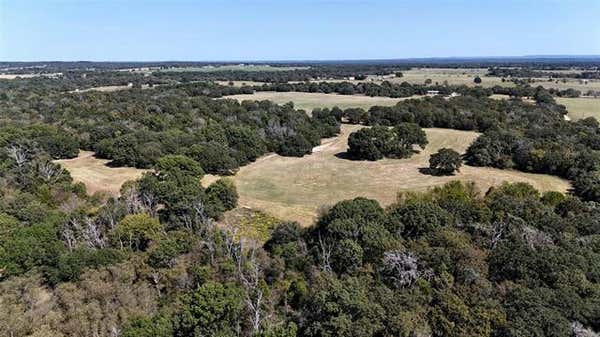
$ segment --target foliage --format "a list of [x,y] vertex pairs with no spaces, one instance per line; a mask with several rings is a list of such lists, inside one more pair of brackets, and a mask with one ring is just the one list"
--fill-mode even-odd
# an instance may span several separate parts
[[451,149],[446,148],[442,148],[436,153],[431,155],[429,161],[430,165],[430,169],[434,172],[438,174],[450,175],[459,170],[462,164],[462,159],[459,153]]
[[112,234],[113,240],[121,246],[136,250],[145,250],[151,241],[156,239],[162,233],[162,227],[157,218],[150,218],[147,214],[132,214],[125,217],[119,222],[111,234]]
[[378,160],[384,157],[397,158],[406,158],[411,156],[414,151],[413,146],[417,145],[424,149],[427,143],[426,136],[424,132],[418,125],[410,123],[402,123],[393,128],[381,126],[376,126],[369,128],[364,128],[350,134],[348,141],[348,153],[352,158],[368,160]]

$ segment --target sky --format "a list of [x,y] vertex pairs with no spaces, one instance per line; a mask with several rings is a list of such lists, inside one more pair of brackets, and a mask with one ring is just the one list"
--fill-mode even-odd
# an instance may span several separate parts
[[388,0],[247,0],[199,1],[179,0],[0,0],[0,61],[74,61],[79,60],[102,61],[199,61],[386,59],[434,57],[516,56],[527,55],[600,55],[600,0],[438,0],[416,1]]

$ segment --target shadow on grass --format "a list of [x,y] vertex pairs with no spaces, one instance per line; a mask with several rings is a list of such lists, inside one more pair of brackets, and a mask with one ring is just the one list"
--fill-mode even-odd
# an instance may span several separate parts
[[357,158],[352,156],[350,153],[346,152],[341,152],[334,154],[335,157],[341,159],[355,161],[376,161],[378,160],[373,160]]
[[439,170],[428,168],[430,167],[422,167],[418,169],[419,172],[425,175],[436,176],[454,176],[454,173],[445,173],[439,171]]

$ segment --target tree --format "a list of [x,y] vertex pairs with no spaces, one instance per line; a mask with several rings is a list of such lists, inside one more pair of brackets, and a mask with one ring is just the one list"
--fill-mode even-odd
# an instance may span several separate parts
[[113,239],[122,247],[129,247],[130,249],[141,250],[145,250],[150,241],[157,239],[163,229],[157,218],[152,218],[146,214],[131,214],[133,215],[128,215],[119,222],[112,233]]
[[180,155],[168,155],[160,158],[157,162],[154,168],[158,174],[163,176],[180,175],[195,176],[199,179],[201,179],[204,173],[203,169],[198,162],[188,157]]
[[384,156],[380,149],[379,139],[385,130],[377,127],[367,128],[351,133],[348,139],[348,154],[352,157],[358,159],[370,160],[372,161],[382,159]]
[[166,315],[159,315],[155,317],[137,317],[131,320],[125,325],[121,336],[126,337],[169,337],[173,336],[173,328],[171,318]]
[[450,175],[454,172],[459,170],[462,164],[462,160],[460,154],[452,149],[446,148],[442,148],[436,153],[431,155],[429,162],[431,170],[439,174]]
[[426,134],[418,124],[414,123],[400,123],[393,129],[397,137],[399,142],[402,149],[400,152],[401,153],[408,149],[412,151],[413,146],[417,145],[423,149],[428,143],[426,136]]
[[239,197],[237,192],[236,187],[231,179],[219,179],[208,187],[206,190],[207,200],[212,204],[217,206],[213,207],[219,208],[221,212],[224,212],[233,209],[237,206],[238,199]]
[[231,337],[238,336],[241,328],[243,307],[242,298],[243,298],[241,289],[235,285],[230,283],[226,284],[210,281],[203,284],[197,289],[186,296],[183,300],[183,307],[182,312],[175,317],[174,328],[176,336],[214,336]]
[[450,222],[449,214],[435,203],[429,201],[416,199],[408,201],[393,208],[390,212],[386,226],[391,233],[400,234],[405,238],[410,238],[415,239],[434,231],[441,227],[446,226]]
[[476,84],[480,84],[482,83],[482,79],[478,76],[477,75],[474,79],[474,83]]
[[350,134],[348,141],[348,154],[353,158],[367,160],[378,160],[384,157],[397,158],[406,158],[411,156],[414,152],[413,146],[417,145],[424,148],[428,142],[425,133],[417,124],[411,123],[400,123],[392,128],[381,126],[374,126],[370,128],[364,128]]
[[362,266],[363,262],[363,250],[360,245],[353,240],[346,239],[340,241],[335,247],[332,255],[333,261],[333,269],[340,273],[346,272],[351,273]]
[[195,144],[190,147],[187,152],[187,155],[197,161],[206,172],[223,175],[229,175],[234,173],[235,169],[237,169],[239,165],[236,159],[231,156],[231,152],[229,147],[221,143],[212,141],[204,144]]
[[584,173],[577,177],[573,183],[574,190],[576,194],[580,197],[585,200],[596,201],[600,201],[600,171],[594,171],[590,172]]

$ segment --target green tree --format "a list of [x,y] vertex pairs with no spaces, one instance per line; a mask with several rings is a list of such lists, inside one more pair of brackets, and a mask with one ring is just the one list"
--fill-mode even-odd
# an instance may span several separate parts
[[459,170],[462,164],[462,160],[460,154],[454,150],[446,148],[442,148],[436,153],[431,155],[429,161],[430,166],[429,166],[431,170],[439,174],[449,175]]
[[122,247],[127,247],[136,250],[145,250],[150,242],[157,239],[163,230],[163,228],[158,219],[150,217],[146,214],[132,214],[124,217],[117,225],[111,234],[114,241]]
[[210,281],[205,283],[184,298],[182,311],[174,318],[175,334],[178,336],[208,336],[231,337],[240,335],[243,313],[242,293],[241,289],[233,284],[224,284]]
[[211,202],[215,204],[219,203],[222,207],[223,211],[234,209],[237,205],[238,199],[239,197],[233,180],[229,179],[220,179],[210,185],[206,190],[207,197]]
[[600,201],[600,171],[594,171],[590,172],[584,173],[578,176],[573,183],[573,187],[576,194],[580,197],[585,200],[594,201]]

